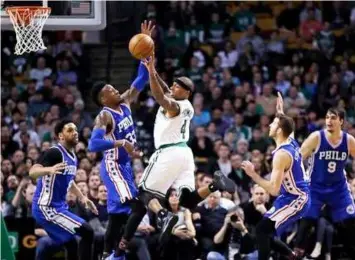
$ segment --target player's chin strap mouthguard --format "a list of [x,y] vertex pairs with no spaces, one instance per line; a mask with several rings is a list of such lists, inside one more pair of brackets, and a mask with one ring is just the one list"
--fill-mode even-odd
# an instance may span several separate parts
[[192,91],[191,87],[186,84],[181,80],[178,78],[173,81],[176,83],[181,87],[188,91],[192,92]]

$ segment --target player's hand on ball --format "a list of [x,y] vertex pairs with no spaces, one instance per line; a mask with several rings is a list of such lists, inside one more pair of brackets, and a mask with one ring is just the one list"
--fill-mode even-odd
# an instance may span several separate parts
[[59,163],[51,167],[50,168],[49,173],[52,174],[62,174],[62,171],[64,171],[66,166],[66,163],[64,162],[60,163]]
[[252,177],[255,173],[255,169],[253,164],[249,161],[243,161],[241,167],[246,173],[248,176]]
[[85,197],[83,200],[83,203],[87,209],[88,209],[93,213],[96,215],[98,215],[98,211],[93,201],[92,201]]
[[149,73],[155,73],[155,56],[154,51],[152,55],[153,56],[151,56],[146,59],[142,60],[142,62],[146,67]]
[[142,23],[141,24],[141,33],[143,34],[147,34],[145,35],[151,36],[152,33],[155,28],[155,25],[153,25],[152,21],[147,22],[147,20],[146,20]]

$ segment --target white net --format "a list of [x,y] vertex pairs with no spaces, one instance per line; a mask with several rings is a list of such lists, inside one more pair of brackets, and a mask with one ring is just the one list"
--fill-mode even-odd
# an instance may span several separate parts
[[24,7],[18,8],[11,7],[13,8],[7,8],[6,10],[13,24],[14,29],[16,33],[16,38],[17,42],[15,48],[15,54],[20,55],[26,52],[37,52],[35,51],[46,49],[42,37],[42,33],[43,27],[46,21],[49,16],[51,9],[42,7]]

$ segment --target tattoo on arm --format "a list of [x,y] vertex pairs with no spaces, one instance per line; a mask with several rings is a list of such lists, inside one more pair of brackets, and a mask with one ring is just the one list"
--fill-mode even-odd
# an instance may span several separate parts
[[137,97],[138,97],[140,92],[134,87],[132,85],[130,88],[123,93],[121,97],[125,102],[125,103],[130,104],[134,101],[135,101]]
[[112,122],[113,124],[111,117],[106,111],[102,111],[95,119],[95,123],[94,128],[100,128],[106,130],[106,132],[108,132],[110,131],[112,127]]

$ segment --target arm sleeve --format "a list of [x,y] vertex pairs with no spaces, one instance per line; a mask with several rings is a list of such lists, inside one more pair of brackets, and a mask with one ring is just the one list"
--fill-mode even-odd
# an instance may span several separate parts
[[91,137],[89,141],[88,150],[91,152],[99,152],[107,150],[112,149],[114,148],[115,142],[111,140],[105,140],[104,138],[105,130],[103,129],[97,128],[92,131]]
[[50,149],[43,153],[42,155],[37,162],[39,164],[40,164],[45,167],[49,167],[62,162],[63,160],[62,155],[58,148],[50,148]]

